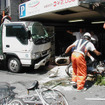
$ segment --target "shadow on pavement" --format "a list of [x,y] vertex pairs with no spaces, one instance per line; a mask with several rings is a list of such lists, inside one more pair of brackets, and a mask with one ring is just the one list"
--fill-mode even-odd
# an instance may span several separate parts
[[84,86],[86,89],[87,90],[93,86],[95,82],[93,81],[89,81],[88,79],[85,83],[85,86]]
[[55,66],[50,65],[48,66],[43,66],[37,69],[32,68],[30,67],[26,67],[22,68],[22,72],[20,73],[26,73],[31,74],[36,73],[41,74],[45,74],[46,73],[54,67]]

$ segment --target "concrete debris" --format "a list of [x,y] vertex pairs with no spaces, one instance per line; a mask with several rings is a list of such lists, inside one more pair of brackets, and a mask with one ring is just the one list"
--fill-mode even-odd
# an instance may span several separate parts
[[49,78],[53,78],[58,76],[58,70],[56,70],[56,72],[51,73],[49,76]]

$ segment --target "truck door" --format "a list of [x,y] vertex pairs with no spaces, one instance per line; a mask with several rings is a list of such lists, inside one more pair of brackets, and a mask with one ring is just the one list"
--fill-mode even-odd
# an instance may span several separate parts
[[28,36],[26,31],[23,25],[15,25],[11,24],[13,25],[6,25],[6,29],[5,36],[3,42],[4,40],[4,50],[7,51],[18,52],[16,51],[20,52],[21,50],[21,52],[27,47],[28,43]]

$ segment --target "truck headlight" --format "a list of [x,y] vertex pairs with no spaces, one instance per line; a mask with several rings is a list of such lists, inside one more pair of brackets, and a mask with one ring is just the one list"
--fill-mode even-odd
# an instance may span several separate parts
[[32,54],[32,59],[37,59],[41,57],[41,55],[38,51],[37,53]]
[[35,53],[35,57],[36,59],[41,57],[41,54],[39,53]]

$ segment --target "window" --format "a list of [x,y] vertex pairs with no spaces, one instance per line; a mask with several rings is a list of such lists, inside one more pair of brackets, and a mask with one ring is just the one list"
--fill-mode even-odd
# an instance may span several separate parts
[[6,28],[6,36],[9,37],[15,37],[23,44],[28,44],[28,35],[26,31],[22,25],[7,25]]

